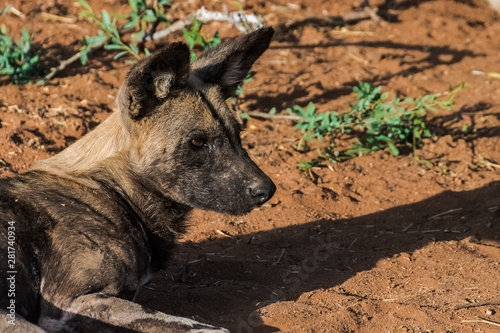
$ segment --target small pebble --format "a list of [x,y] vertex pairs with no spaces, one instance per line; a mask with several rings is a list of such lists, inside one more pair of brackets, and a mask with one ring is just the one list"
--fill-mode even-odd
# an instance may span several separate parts
[[486,311],[486,315],[491,315],[495,314],[495,311],[491,309],[487,309]]

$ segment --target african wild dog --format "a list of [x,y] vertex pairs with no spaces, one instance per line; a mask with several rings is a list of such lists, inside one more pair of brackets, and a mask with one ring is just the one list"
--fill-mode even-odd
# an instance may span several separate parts
[[[117,96],[117,111],[93,131],[59,154],[38,164],[30,171],[16,177],[0,181],[0,305],[1,311],[0,332],[166,332],[227,332],[227,330],[146,309],[132,301],[139,287],[147,281],[150,272],[164,266],[174,245],[176,235],[183,232],[185,219],[192,207],[232,214],[244,214],[271,198],[275,191],[275,185],[252,161],[242,147],[239,135],[240,129],[225,101],[243,80],[253,64],[268,47],[273,33],[273,28],[264,28],[225,43],[205,53],[190,66],[190,49],[183,43],[172,44],[140,62],[131,69]],[[6,258],[13,233],[15,238],[15,267],[10,267]],[[15,300],[16,326],[8,324],[11,299]],[[11,272],[15,268],[15,297],[9,296]]]

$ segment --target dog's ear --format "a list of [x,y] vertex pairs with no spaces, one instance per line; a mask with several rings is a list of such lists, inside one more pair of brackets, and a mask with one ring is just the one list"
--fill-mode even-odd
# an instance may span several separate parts
[[241,84],[254,63],[263,53],[269,46],[272,37],[274,33],[274,29],[266,26],[244,36],[222,43],[215,48],[203,53],[197,61],[193,65],[193,69],[192,73],[205,82],[219,85],[225,98],[233,96],[239,84]]
[[127,113],[133,120],[141,118],[149,113],[158,103],[167,98],[170,93],[176,89],[183,88],[186,84],[189,76],[190,66],[190,54],[188,46],[183,43],[174,43],[154,53],[150,56],[142,60],[133,67],[128,73],[125,81],[120,90],[117,101],[119,107],[122,112]]

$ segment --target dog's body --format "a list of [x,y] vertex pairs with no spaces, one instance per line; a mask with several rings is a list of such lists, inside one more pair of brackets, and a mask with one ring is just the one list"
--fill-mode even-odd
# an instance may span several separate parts
[[5,257],[0,262],[0,331],[37,332],[222,332],[227,330],[146,309],[132,302],[139,287],[147,282],[151,272],[164,266],[174,245],[176,235],[183,232],[185,220],[192,207],[234,214],[245,214],[274,195],[275,185],[250,159],[241,146],[238,125],[224,101],[242,81],[252,65],[268,46],[273,32],[271,28],[265,28],[221,45],[201,56],[190,68],[189,51],[184,43],[173,44],[139,63],[130,71],[117,99],[118,110],[92,132],[58,155],[40,163],[27,173],[0,182],[0,255]]

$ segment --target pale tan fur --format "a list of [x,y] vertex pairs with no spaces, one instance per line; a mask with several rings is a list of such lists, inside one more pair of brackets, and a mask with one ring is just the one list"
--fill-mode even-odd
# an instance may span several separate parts
[[89,170],[98,166],[108,159],[117,156],[121,152],[129,151],[131,142],[130,133],[125,125],[120,112],[115,112],[96,128],[75,143],[58,154],[46,160],[40,161],[35,164],[32,169],[45,171],[68,177],[77,177],[83,172]]

